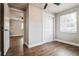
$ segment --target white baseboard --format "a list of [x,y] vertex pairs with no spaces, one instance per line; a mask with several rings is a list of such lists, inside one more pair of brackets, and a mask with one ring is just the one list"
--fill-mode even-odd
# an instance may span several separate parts
[[30,48],[37,46],[44,44],[42,41],[41,43],[33,44],[34,45],[29,45],[29,49]]
[[44,42],[39,43],[31,45],[29,45],[25,42],[24,44],[29,48],[31,48],[37,46],[42,45],[49,42],[52,42],[53,40],[52,41]]
[[29,48],[31,48],[37,46],[44,44],[42,43],[35,44],[31,45],[26,44],[28,43],[23,43]]
[[79,47],[79,44],[78,44],[71,42],[66,41],[58,39],[55,39],[55,41],[57,41],[68,44],[73,45]]
[[9,46],[8,48],[4,50],[4,54],[5,56],[8,50],[9,50]]
[[53,40],[46,42],[36,43],[38,44],[29,45],[29,49],[30,48],[37,46],[42,45],[46,43],[52,42]]
[[24,43],[28,48],[28,45],[25,41]]
[[46,43],[53,42],[55,40],[49,40],[51,41],[43,42],[45,44]]

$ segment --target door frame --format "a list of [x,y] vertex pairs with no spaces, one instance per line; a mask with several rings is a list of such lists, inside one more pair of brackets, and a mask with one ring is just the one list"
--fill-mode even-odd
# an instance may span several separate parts
[[0,10],[1,14],[1,19],[0,17],[1,23],[1,56],[4,56],[4,5],[5,4],[1,3],[1,12]]

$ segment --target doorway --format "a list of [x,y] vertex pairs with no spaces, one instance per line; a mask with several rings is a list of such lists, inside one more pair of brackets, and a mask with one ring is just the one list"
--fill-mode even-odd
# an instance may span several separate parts
[[0,50],[1,56],[4,56],[6,53],[9,47],[9,18],[8,16],[9,12],[8,14],[9,11],[7,3],[3,4],[2,2],[0,5]]
[[[10,6],[10,38],[9,36],[10,42],[10,48],[8,52],[11,51],[14,53],[16,52],[22,52],[23,51],[23,47],[24,35],[24,12],[21,10],[15,8],[11,8]],[[17,51],[13,50],[14,47],[15,49],[16,47]],[[18,54],[22,55],[20,53]],[[8,53],[7,54],[8,56]]]
[[[11,20],[11,17],[10,16],[12,13],[10,13],[10,8],[6,2],[5,4],[0,3],[0,55],[3,56],[7,54],[7,52],[11,48],[11,45],[10,44],[11,44],[10,37],[11,36],[10,30],[12,29],[10,28],[10,20]],[[23,24],[24,24],[24,21],[23,21],[24,18],[23,17],[21,17],[21,15],[17,17],[13,17],[13,18],[16,18],[14,19],[16,21],[15,23],[17,22],[16,26],[17,25],[17,27],[16,28],[18,29],[18,27],[20,27],[22,32],[19,35],[21,39],[20,40],[18,44],[20,45],[19,43],[21,43],[22,42],[22,44],[21,44],[22,46],[24,45],[22,45],[23,44],[23,40],[24,38],[23,37],[24,37],[24,29],[23,29],[24,28],[24,25]],[[15,43],[12,44],[17,44],[14,39],[13,42],[15,42]],[[21,32],[19,31],[20,29],[19,30],[15,30],[15,32],[18,32],[18,31]],[[24,16],[24,13],[22,14]],[[19,18],[21,18],[19,19]],[[18,26],[18,25],[20,25]],[[17,13],[16,14],[17,14]],[[16,16],[16,15],[15,15]],[[16,20],[15,19],[16,19]],[[13,22],[12,22],[13,23]],[[18,33],[17,33],[18,34]],[[16,36],[16,35],[15,35]]]

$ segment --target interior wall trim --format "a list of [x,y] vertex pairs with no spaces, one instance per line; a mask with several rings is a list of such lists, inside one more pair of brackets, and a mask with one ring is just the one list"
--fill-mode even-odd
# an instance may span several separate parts
[[29,45],[28,48],[36,47],[37,46],[45,44],[42,42],[41,43],[33,44],[34,45]]
[[42,45],[46,43],[53,42],[53,39],[52,41],[44,42],[39,43],[31,45],[28,45],[27,43],[23,43],[29,48],[35,47],[41,45]]
[[3,50],[6,51],[4,53],[4,57],[10,48],[8,46],[8,49]]
[[25,45],[29,48],[29,46],[25,41],[24,44]]
[[77,44],[72,42],[64,41],[66,40],[55,39],[55,41],[57,41],[68,44],[79,47],[79,44]]

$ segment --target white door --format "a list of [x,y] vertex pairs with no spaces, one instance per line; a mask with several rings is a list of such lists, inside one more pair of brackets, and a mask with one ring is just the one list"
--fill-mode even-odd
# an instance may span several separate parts
[[5,55],[9,48],[9,8],[7,3],[5,4],[4,5],[4,55]]
[[53,21],[53,15],[46,12],[44,12],[43,15],[43,41],[44,43],[53,41],[53,36],[54,38],[53,33],[54,33],[53,30],[54,32],[53,28],[54,24],[53,26],[54,19]]

